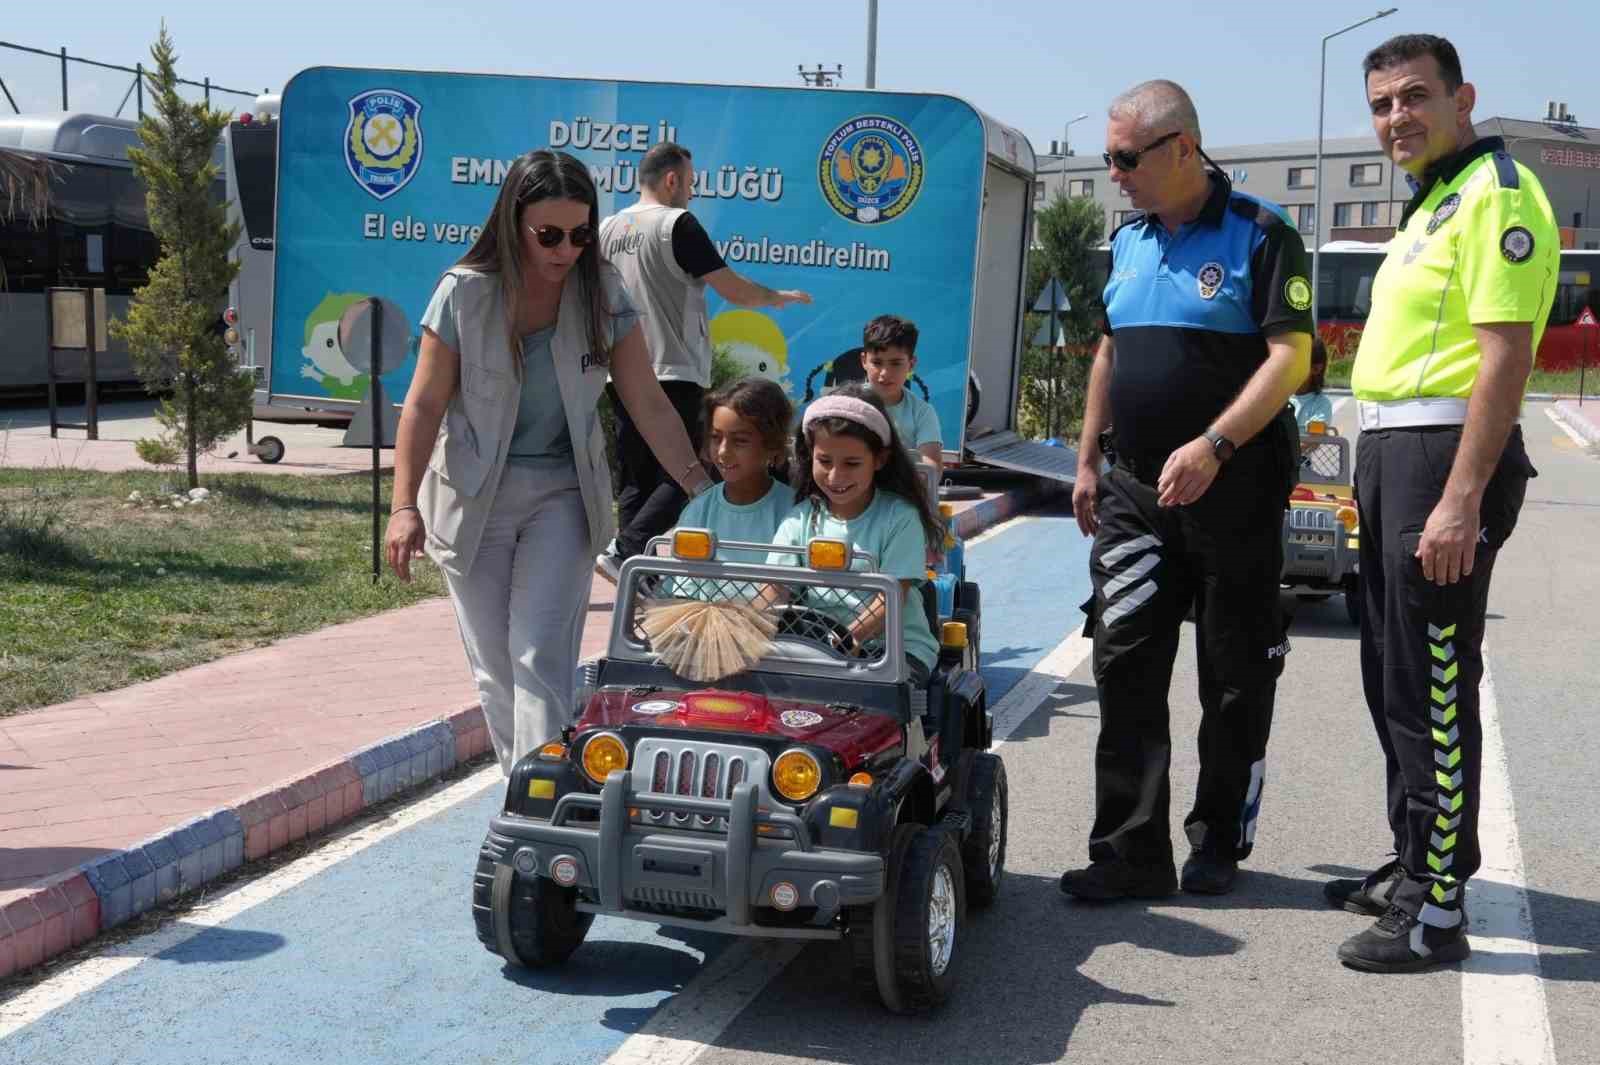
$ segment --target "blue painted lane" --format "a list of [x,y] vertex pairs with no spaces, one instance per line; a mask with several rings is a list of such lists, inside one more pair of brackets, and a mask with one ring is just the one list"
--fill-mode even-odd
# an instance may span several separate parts
[[[728,939],[630,921],[597,919],[585,944],[563,968],[541,972],[510,969],[476,942],[470,915],[470,881],[478,846],[504,791],[497,785],[364,848],[233,917],[146,958],[0,1041],[0,1065],[42,1062],[135,1064],[425,1062],[562,1065],[601,1062],[728,945]],[[1012,523],[968,552],[968,571],[982,586],[984,673],[996,701],[1082,621],[1076,605],[1087,595],[1087,543],[1069,517],[1052,514]],[[138,955],[143,940],[134,940],[105,953]]]
[[1085,617],[1078,607],[1091,595],[1088,562],[1091,540],[1081,534],[1066,505],[1012,522],[990,538],[971,547],[966,552],[968,576],[979,583],[983,599],[981,662],[991,708],[1072,631],[1081,629]]
[[471,870],[485,826],[504,794],[498,784],[189,939],[69,1002],[0,1044],[0,1062],[114,1062],[125,1065],[275,1063],[428,1062],[561,1065],[600,1062],[725,945],[721,937],[663,929],[643,922],[597,919],[585,946],[562,969],[536,973],[509,969],[476,942],[469,911]]

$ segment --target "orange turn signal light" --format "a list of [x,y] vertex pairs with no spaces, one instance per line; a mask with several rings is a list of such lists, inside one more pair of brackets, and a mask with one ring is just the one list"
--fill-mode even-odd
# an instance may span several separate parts
[[848,568],[850,557],[850,547],[843,539],[817,538],[809,541],[807,547],[807,563],[809,568],[817,570],[844,570]]
[[672,554],[676,559],[695,561],[709,561],[715,557],[715,535],[710,530],[689,528],[674,530],[672,542]]

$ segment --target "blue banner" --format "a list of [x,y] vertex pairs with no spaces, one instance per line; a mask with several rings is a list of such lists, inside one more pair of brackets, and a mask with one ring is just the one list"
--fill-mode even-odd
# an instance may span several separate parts
[[[598,182],[602,218],[638,200],[637,165],[648,147],[666,138],[690,148],[696,169],[694,211],[733,269],[769,287],[806,290],[815,303],[761,311],[738,309],[710,293],[711,338],[753,372],[780,380],[797,403],[822,391],[834,359],[860,345],[864,323],[884,312],[912,319],[921,331],[916,372],[939,416],[947,448],[961,439],[985,153],[983,121],[969,105],[951,97],[828,89],[734,87],[324,68],[300,72],[284,91],[280,117],[271,389],[275,395],[360,401],[368,382],[342,355],[335,325],[347,306],[370,295],[394,300],[416,324],[441,273],[463,255],[488,215],[509,161],[531,148],[555,146],[588,163]],[[416,335],[406,362],[382,378],[389,397],[402,398],[415,367]]]

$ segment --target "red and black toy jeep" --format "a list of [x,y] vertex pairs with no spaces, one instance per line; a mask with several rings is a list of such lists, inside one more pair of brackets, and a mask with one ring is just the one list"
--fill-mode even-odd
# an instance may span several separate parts
[[[716,538],[702,530],[677,530],[669,557],[639,556],[623,565],[607,654],[580,667],[577,723],[513,767],[505,805],[482,846],[472,895],[479,939],[514,966],[558,965],[580,946],[596,913],[748,936],[844,941],[858,979],[897,1012],[937,1006],[951,991],[967,907],[991,904],[1003,878],[1008,807],[1004,766],[990,752],[992,720],[965,624],[934,625],[944,644],[927,686],[911,684],[901,641],[901,586],[890,576],[847,569],[853,555],[842,541],[820,539],[795,549],[728,543],[721,548],[795,553],[795,566],[719,561]],[[671,672],[653,652],[641,617],[664,593],[747,602],[776,589],[783,604],[770,650],[753,666],[705,687]],[[854,646],[841,620],[841,608],[884,612],[883,636]]]

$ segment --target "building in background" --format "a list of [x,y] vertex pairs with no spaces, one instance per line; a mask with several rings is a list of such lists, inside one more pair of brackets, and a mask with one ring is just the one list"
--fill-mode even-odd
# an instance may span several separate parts
[[[1283,205],[1311,247],[1333,240],[1380,241],[1389,239],[1411,194],[1404,176],[1368,137],[1323,139],[1322,223],[1315,218],[1315,144],[1313,140],[1205,148],[1240,190]],[[1563,248],[1600,249],[1600,128],[1580,126],[1563,104],[1552,103],[1543,122],[1494,117],[1476,122],[1478,135],[1503,137],[1512,155],[1539,177],[1557,215]],[[1041,154],[1034,191],[1036,210],[1058,195],[1093,197],[1105,208],[1109,231],[1137,213],[1110,178],[1097,150],[1084,154]]]

